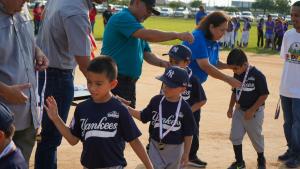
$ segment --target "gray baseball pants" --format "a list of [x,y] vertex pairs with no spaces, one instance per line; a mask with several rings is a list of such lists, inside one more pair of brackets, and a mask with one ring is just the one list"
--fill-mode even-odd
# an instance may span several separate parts
[[158,144],[160,144],[158,142],[152,139],[151,139],[150,143],[149,152],[149,157],[153,165],[154,169],[180,169],[180,165],[181,159],[183,153],[184,147],[184,143],[176,145],[174,144],[165,144],[163,150],[159,150]]
[[264,137],[262,134],[262,128],[264,117],[264,106],[260,106],[258,110],[256,112],[253,118],[249,120],[245,120],[244,117],[245,111],[241,110],[240,108],[236,108],[233,115],[231,129],[230,135],[230,139],[233,145],[238,145],[242,144],[243,138],[245,134],[246,133],[247,133],[251,141],[253,146],[258,153],[264,152]]

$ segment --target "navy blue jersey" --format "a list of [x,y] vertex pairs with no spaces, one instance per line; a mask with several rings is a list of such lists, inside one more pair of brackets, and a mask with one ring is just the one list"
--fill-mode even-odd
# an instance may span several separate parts
[[[186,90],[182,95],[183,99],[188,102],[190,106],[194,105],[195,103],[200,102],[206,100],[207,100],[205,93],[201,84],[198,78],[194,75],[193,74],[191,69],[187,67],[188,68],[186,68],[189,75],[189,82],[188,86]],[[200,110],[195,111],[198,112],[200,112]],[[193,113],[195,113],[194,111]]]
[[[178,120],[174,127],[172,129],[161,141],[166,144],[181,144],[184,140],[184,136],[192,136],[195,132],[196,128],[196,124],[190,107],[186,101],[182,100],[181,108],[180,108]],[[160,141],[159,134],[159,104],[163,96],[164,95],[155,95],[151,100],[147,107],[141,112],[141,120],[144,124],[150,121],[149,133],[150,131],[150,137],[155,140],[159,142]],[[176,111],[178,102],[170,102],[164,99],[162,103],[162,114],[163,132],[164,132],[173,125],[176,115]]]
[[21,155],[21,151],[17,148],[16,150],[1,158],[0,161],[0,169],[28,169],[27,163],[26,163],[24,158],[22,154]]
[[[269,93],[265,76],[259,70],[254,67],[252,67],[249,71],[247,78],[245,82],[244,88],[241,94],[240,98],[238,102],[243,109],[249,109],[257,100],[260,96],[269,94]],[[244,78],[246,72],[245,72],[240,75],[234,74],[234,78],[235,78],[242,82]],[[232,92],[236,92],[235,88]]]
[[141,134],[128,111],[117,99],[113,98],[105,103],[95,103],[90,99],[83,102],[78,105],[75,111],[73,119],[70,126],[72,134],[77,137],[82,141],[83,145],[83,150],[81,156],[81,161],[82,165],[88,168],[102,168],[116,166],[126,166],[126,161],[123,153],[125,146],[125,141],[129,142],[135,139],[141,135]]

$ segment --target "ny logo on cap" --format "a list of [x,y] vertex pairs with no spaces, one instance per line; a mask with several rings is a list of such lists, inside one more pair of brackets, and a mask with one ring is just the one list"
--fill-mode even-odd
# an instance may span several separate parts
[[172,76],[173,76],[175,72],[173,70],[169,70],[166,74],[166,76],[169,76],[167,77],[172,78]]
[[177,53],[177,52],[179,48],[177,47],[173,47],[172,50],[172,52]]

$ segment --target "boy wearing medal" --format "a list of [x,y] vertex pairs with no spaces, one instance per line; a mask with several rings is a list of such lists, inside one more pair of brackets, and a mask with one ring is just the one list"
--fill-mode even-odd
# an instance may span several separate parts
[[[232,141],[236,161],[227,169],[242,169],[246,168],[245,163],[243,159],[242,148],[242,141],[245,133],[247,133],[258,155],[257,162],[257,169],[266,169],[266,161],[264,155],[264,137],[262,134],[262,128],[264,116],[264,105],[269,93],[265,76],[259,70],[254,67],[250,66],[247,60],[245,53],[240,49],[236,48],[231,51],[228,56],[227,60],[227,64],[231,66],[233,70],[235,78],[242,82],[242,87],[233,89],[229,106],[227,113],[228,118],[232,118],[230,137],[231,143]],[[235,105],[235,111],[232,110]]]
[[195,132],[196,124],[189,104],[183,99],[181,95],[187,88],[189,79],[188,74],[186,70],[176,66],[171,66],[165,70],[164,74],[156,79],[163,81],[163,95],[157,95],[153,97],[147,107],[143,111],[138,111],[130,107],[128,107],[130,114],[139,120],[145,123],[150,121],[150,129],[149,127],[150,137],[149,156],[154,168],[157,169],[178,169],[187,165],[189,158],[189,153],[192,141],[192,137]]

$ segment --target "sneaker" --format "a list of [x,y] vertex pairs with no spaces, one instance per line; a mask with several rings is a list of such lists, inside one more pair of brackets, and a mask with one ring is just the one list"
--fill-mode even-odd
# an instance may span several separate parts
[[286,167],[291,168],[296,168],[300,166],[300,158],[298,157],[293,157],[295,156],[292,157],[285,162]]
[[278,160],[281,161],[287,161],[291,156],[291,154],[289,150],[288,149],[285,153],[279,156],[278,155]]
[[227,168],[230,169],[245,169],[246,168],[245,163],[244,161],[239,163],[238,162],[234,162]]
[[195,167],[201,168],[205,168],[207,164],[207,163],[203,161],[198,158],[197,158],[193,160],[189,160],[189,163],[188,164]]
[[266,162],[265,158],[261,159],[257,159],[257,169],[266,169]]

